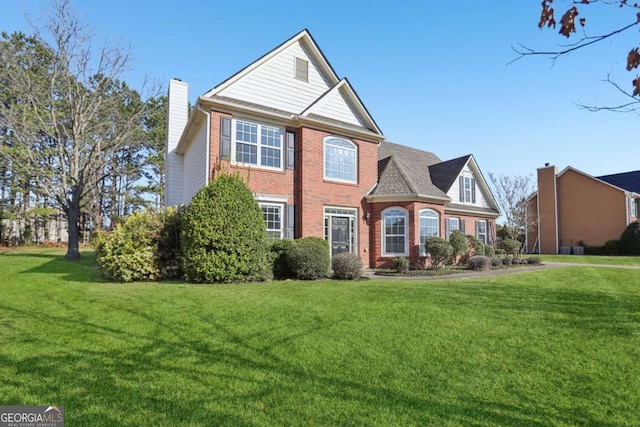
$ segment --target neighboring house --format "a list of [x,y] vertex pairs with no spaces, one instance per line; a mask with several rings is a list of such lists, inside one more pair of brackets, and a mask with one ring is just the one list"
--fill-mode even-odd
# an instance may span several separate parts
[[569,166],[558,174],[557,167],[547,165],[537,170],[538,190],[529,200],[528,206],[527,245],[527,252],[552,254],[563,253],[582,253],[582,246],[603,246],[607,240],[618,240],[628,224],[638,219],[638,200],[640,196],[640,171],[594,177]]
[[346,251],[358,254],[367,268],[390,265],[395,256],[410,256],[415,264],[420,260],[419,245],[426,235],[446,236],[453,229],[460,228],[488,243],[495,241],[495,219],[499,214],[494,200],[472,155],[443,163],[433,154],[388,142],[347,79],[339,78],[309,33],[304,30],[197,99],[189,117],[188,84],[172,79],[169,89],[165,205],[185,204],[221,170],[232,171],[244,177],[263,210],[269,237],[273,239],[314,236],[328,239],[333,254]]

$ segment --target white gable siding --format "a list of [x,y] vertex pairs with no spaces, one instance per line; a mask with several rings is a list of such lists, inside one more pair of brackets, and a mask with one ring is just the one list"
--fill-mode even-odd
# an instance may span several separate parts
[[195,138],[186,151],[184,157],[184,172],[183,203],[189,203],[193,197],[202,187],[206,185],[207,171],[207,152],[206,148],[207,140],[207,127],[205,122],[199,130]]
[[[300,113],[330,88],[320,70],[299,41],[281,52],[259,67],[253,70],[229,87],[218,93],[220,95],[294,113]],[[296,57],[309,61],[309,81],[305,82],[294,78],[294,65]]]
[[345,98],[341,90],[337,90],[331,93],[318,104],[317,107],[312,109],[313,113],[321,116],[360,126],[366,127],[359,119],[358,117],[351,108],[348,102]]
[[[456,179],[452,185],[452,186],[447,194],[452,200],[452,203],[460,203],[460,194],[459,189],[460,187],[459,182],[460,176],[469,176],[473,177],[476,181],[475,191],[476,197],[476,203],[472,205],[474,206],[486,208],[491,208],[486,196],[483,192],[479,182],[480,181],[467,164],[463,169],[461,173]],[[467,204],[472,204],[470,203],[464,203]]]
[[183,155],[175,153],[175,149],[179,141],[188,120],[188,84],[177,80],[171,80],[169,84],[167,112],[167,139],[166,143],[165,200],[165,206],[174,206],[182,203],[183,173]]

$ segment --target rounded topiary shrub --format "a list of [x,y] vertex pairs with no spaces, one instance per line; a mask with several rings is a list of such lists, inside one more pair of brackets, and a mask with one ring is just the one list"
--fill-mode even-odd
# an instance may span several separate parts
[[405,257],[397,257],[393,258],[393,268],[397,273],[402,274],[407,274],[409,270],[410,265],[409,258]]
[[295,245],[287,254],[287,260],[288,264],[296,278],[304,280],[313,280],[323,278],[328,276],[331,262],[328,242],[323,239],[315,237],[305,237],[297,240]]
[[620,253],[623,255],[640,255],[640,221],[636,221],[629,224],[623,232],[620,238]]
[[331,263],[332,268],[335,278],[342,280],[354,280],[360,278],[362,274],[363,263],[357,254],[347,252],[343,252],[333,256]]
[[473,255],[477,255],[480,256],[485,255],[485,246],[480,239],[479,239],[475,236],[471,235],[467,235],[466,237],[470,252],[470,254],[472,250],[473,254]]
[[484,245],[484,251],[486,256],[493,257],[496,253],[495,248],[491,245]]
[[542,263],[542,261],[540,257],[536,256],[531,256],[526,259],[528,265],[541,265]]
[[466,237],[460,230],[453,230],[450,235],[449,241],[452,246],[453,250],[452,256],[454,257],[454,262],[456,261],[455,258],[459,256],[463,256],[467,254],[469,250],[469,248]]
[[499,248],[503,250],[506,254],[517,255],[520,249],[521,244],[518,240],[514,239],[503,239],[499,244]]
[[125,220],[117,224],[114,230],[99,234],[97,244],[96,259],[102,274],[108,279],[125,282],[160,279],[165,277],[163,270],[163,263],[176,263],[176,256],[171,260],[169,256],[161,257],[158,248],[158,242],[163,231],[164,221],[164,214],[148,211],[141,211],[132,214]]
[[615,256],[620,254],[620,241],[618,240],[609,240],[605,242],[604,249],[605,254],[611,256]]
[[489,270],[492,265],[491,258],[481,255],[471,256],[467,261],[467,265],[470,270],[480,271]]
[[270,275],[267,260],[268,246],[266,228],[262,211],[245,183],[238,176],[221,175],[199,191],[185,210],[182,219],[182,265],[185,277],[190,282],[236,282],[256,280],[263,280]]
[[284,239],[280,240],[275,240],[270,243],[269,250],[271,256],[273,277],[276,279],[285,279],[294,278],[295,275],[289,266],[287,258],[288,253],[295,245],[296,241],[289,239]]
[[443,265],[450,258],[453,253],[453,246],[446,240],[442,238],[433,236],[428,238],[425,242],[425,250],[428,256],[430,256],[431,262],[431,268],[436,269]]

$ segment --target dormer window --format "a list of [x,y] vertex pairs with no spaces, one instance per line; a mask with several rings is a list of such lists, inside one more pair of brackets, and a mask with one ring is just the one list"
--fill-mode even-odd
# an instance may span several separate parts
[[303,81],[308,83],[308,71],[309,65],[308,61],[301,58],[296,57],[294,61],[294,75],[295,79]]
[[459,177],[459,187],[460,196],[459,201],[465,203],[472,203],[472,204],[476,202],[476,190],[475,179],[470,176],[463,175]]

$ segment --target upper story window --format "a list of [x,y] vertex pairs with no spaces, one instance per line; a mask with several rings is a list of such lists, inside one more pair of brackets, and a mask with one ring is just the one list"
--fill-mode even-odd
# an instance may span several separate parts
[[285,131],[281,128],[255,123],[244,120],[235,120],[234,132],[233,157],[237,163],[253,165],[271,168],[282,169],[283,136]]
[[382,230],[383,256],[408,256],[408,246],[407,213],[404,209],[398,208],[390,208],[383,211],[382,218],[383,221]]
[[476,183],[474,177],[464,175],[459,177],[459,187],[460,196],[459,201],[465,203],[476,203]]
[[355,144],[345,139],[334,137],[329,137],[324,139],[324,178],[329,180],[352,183],[356,183],[357,171],[357,148]]
[[425,243],[428,238],[433,236],[438,237],[440,229],[439,215],[436,211],[429,209],[425,209],[420,211],[419,215],[420,227],[420,252],[421,256],[426,256]]

